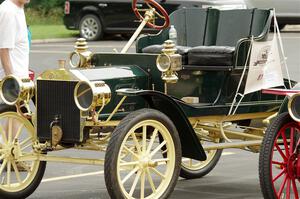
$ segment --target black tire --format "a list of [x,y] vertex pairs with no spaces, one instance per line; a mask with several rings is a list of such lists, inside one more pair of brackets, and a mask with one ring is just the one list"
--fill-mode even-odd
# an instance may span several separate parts
[[[41,182],[45,172],[46,167],[46,163],[45,161],[41,161],[39,165],[39,167],[35,176],[31,183],[24,189],[20,191],[16,192],[8,192],[0,189],[0,198],[11,199],[21,199],[26,198],[32,194],[37,188]],[[0,104],[0,114],[7,112],[15,112],[16,110],[14,106],[9,106],[5,104]]]
[[119,125],[116,128],[113,133],[106,152],[105,159],[105,180],[107,189],[109,194],[111,198],[116,199],[121,199],[126,198],[122,192],[118,182],[117,172],[117,161],[120,148],[123,141],[125,137],[130,130],[135,125],[145,120],[153,120],[158,121],[164,125],[169,131],[173,141],[175,148],[175,166],[173,171],[171,180],[167,188],[161,196],[156,198],[168,198],[173,191],[178,179],[180,170],[181,156],[181,145],[179,136],[176,128],[171,120],[164,114],[156,110],[150,109],[143,109],[133,112],[123,119]]
[[79,24],[80,36],[88,41],[96,41],[102,39],[104,32],[103,26],[98,16],[92,14],[88,14],[83,16]]
[[296,122],[294,121],[293,121],[289,114],[287,112],[279,115],[269,126],[266,131],[265,136],[262,143],[259,159],[259,173],[260,185],[262,193],[264,198],[269,199],[277,199],[276,193],[274,190],[272,180],[271,169],[270,165],[271,165],[273,150],[275,141],[279,133],[281,128],[286,124]]
[[201,178],[205,176],[211,172],[215,167],[219,161],[223,151],[222,149],[218,149],[216,153],[212,160],[203,168],[198,170],[192,170],[187,168],[183,166],[182,167],[181,166],[180,177],[187,179],[194,179]]

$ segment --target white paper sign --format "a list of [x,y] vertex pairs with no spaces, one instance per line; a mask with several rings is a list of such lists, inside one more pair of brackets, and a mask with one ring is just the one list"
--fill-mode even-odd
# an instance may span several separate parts
[[249,68],[244,94],[255,92],[260,90],[284,85],[283,75],[282,73],[280,55],[278,50],[277,35],[278,34],[274,34],[274,38],[270,41],[260,42],[253,41],[250,59]]

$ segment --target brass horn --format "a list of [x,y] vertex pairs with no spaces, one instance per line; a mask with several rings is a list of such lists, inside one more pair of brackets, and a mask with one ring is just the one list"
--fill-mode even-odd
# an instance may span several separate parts
[[0,94],[1,99],[3,100],[5,104],[10,105],[15,105],[23,101],[28,103],[30,99],[34,96],[35,88],[34,82],[28,78],[26,78],[22,79],[12,75],[8,75],[10,76],[7,76],[1,81],[0,86],[1,89]]

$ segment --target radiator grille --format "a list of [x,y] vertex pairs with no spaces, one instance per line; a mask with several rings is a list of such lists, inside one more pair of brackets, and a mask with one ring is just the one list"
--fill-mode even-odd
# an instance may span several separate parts
[[58,116],[61,118],[60,125],[63,131],[62,143],[71,143],[80,142],[80,112],[75,103],[73,95],[75,86],[76,86],[77,82],[58,81],[38,80],[37,83],[37,134],[40,141],[43,142],[51,139],[50,125],[56,116]]

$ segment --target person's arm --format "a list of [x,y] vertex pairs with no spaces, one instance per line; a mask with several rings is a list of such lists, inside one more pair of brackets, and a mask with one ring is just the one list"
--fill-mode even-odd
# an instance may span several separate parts
[[12,66],[9,53],[9,49],[5,48],[7,49],[4,48],[2,49],[0,49],[0,59],[4,70],[6,75],[9,75],[13,73],[12,68]]

